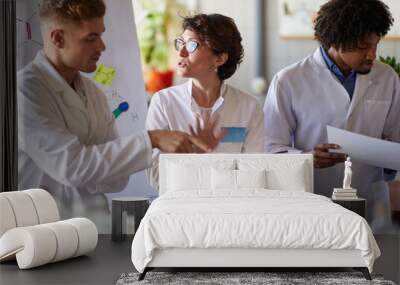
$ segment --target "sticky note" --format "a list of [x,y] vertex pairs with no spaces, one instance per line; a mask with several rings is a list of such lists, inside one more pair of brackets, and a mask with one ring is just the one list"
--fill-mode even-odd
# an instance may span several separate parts
[[227,132],[221,142],[224,143],[244,143],[246,138],[246,128],[244,127],[223,127],[222,130],[227,130]]
[[116,74],[116,69],[111,67],[108,67],[103,64],[100,64],[96,70],[94,77],[94,80],[99,83],[107,86],[111,86],[114,78]]

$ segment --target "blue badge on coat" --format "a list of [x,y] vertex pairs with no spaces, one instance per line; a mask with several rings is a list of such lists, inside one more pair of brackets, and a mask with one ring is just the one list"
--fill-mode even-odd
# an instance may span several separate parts
[[244,127],[224,127],[220,128],[223,130],[227,130],[226,134],[221,141],[223,143],[244,143],[246,138],[246,128]]

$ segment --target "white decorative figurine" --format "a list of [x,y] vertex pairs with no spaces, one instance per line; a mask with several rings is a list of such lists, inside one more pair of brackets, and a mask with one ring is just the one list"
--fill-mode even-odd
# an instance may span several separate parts
[[343,189],[352,189],[351,184],[352,172],[352,168],[351,170],[352,163],[350,159],[350,157],[348,157],[345,162],[344,180],[343,181]]
[[342,200],[357,199],[357,190],[351,187],[352,173],[352,167],[351,169],[352,163],[350,157],[348,157],[345,162],[345,166],[343,184],[342,188],[334,188],[333,195],[332,193],[332,198],[336,200]]

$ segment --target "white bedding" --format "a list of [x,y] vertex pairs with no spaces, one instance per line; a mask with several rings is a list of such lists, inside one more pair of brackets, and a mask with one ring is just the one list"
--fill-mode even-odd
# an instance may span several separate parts
[[359,249],[366,265],[372,273],[373,261],[380,256],[380,251],[366,221],[356,214],[332,202],[328,198],[310,193],[295,191],[276,191],[261,189],[248,189],[237,191],[220,191],[216,192],[192,191],[166,193],[152,203],[141,223],[132,243],[132,262],[138,271],[142,272],[148,263],[152,260],[154,249],[177,248],[268,248],[279,249],[283,248],[294,249]]

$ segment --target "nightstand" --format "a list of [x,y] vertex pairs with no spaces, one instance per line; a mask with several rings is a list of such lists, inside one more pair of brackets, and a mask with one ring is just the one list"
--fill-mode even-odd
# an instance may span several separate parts
[[360,198],[356,199],[346,199],[348,200],[342,199],[338,200],[336,199],[332,199],[333,202],[338,204],[345,208],[354,212],[364,218],[366,217],[366,199]]
[[139,226],[141,220],[144,216],[150,204],[151,198],[141,197],[123,197],[119,198],[112,198],[112,241],[122,241],[126,239],[127,233],[127,218],[128,214],[132,214],[134,218],[134,232],[135,234]]

